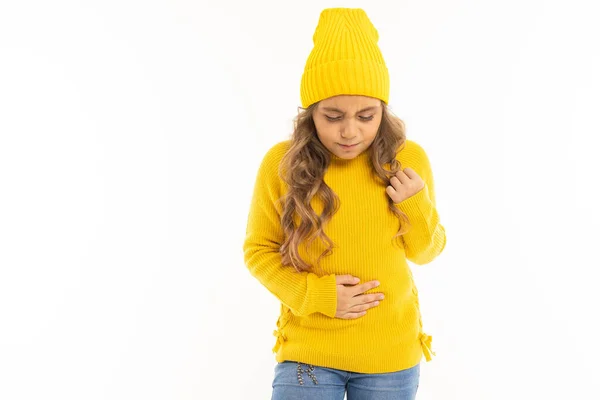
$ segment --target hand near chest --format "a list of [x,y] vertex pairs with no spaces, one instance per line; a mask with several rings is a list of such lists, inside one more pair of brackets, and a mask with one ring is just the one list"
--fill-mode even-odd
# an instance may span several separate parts
[[395,203],[399,203],[409,198],[417,193],[425,187],[425,183],[421,177],[411,168],[407,167],[408,168],[400,169],[390,180],[390,184],[386,188],[386,192],[393,201]]

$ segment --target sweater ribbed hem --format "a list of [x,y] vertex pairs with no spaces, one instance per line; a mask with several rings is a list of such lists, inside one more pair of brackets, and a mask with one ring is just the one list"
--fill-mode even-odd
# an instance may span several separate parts
[[412,367],[420,363],[423,357],[423,350],[421,342],[417,339],[409,343],[390,348],[386,351],[376,353],[364,354],[356,354],[346,353],[340,354],[321,352],[313,348],[306,347],[304,343],[296,343],[286,342],[276,354],[276,362],[291,361],[298,361],[302,363],[318,366],[338,369],[351,372],[362,373],[385,373],[401,371]]

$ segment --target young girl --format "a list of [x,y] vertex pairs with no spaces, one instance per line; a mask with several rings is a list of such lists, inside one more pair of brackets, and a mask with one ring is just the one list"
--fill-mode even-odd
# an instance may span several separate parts
[[446,236],[436,209],[433,178],[427,154],[416,142],[406,139],[403,122],[388,110],[389,80],[388,71],[378,45],[378,33],[362,8],[329,8],[322,11],[313,39],[314,47],[308,58],[301,82],[302,110],[296,118],[291,139],[277,143],[266,152],[258,170],[247,223],[247,233],[243,247],[245,262],[251,274],[281,301],[281,312],[274,331],[276,360],[272,399],[342,399],[347,392],[347,399],[414,399],[418,388],[421,359],[431,360],[431,337],[423,332],[417,289],[407,260],[419,265],[430,263],[445,248]]

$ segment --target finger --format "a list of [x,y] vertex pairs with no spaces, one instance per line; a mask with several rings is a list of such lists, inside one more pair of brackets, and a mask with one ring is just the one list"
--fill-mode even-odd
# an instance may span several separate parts
[[358,300],[358,305],[363,305],[368,307],[366,308],[370,307],[369,305],[380,301],[384,299],[380,299],[381,293],[372,293],[354,297],[353,300]]
[[404,169],[404,174],[410,179],[420,178],[420,177],[412,168],[408,167]]
[[365,311],[371,308],[375,307],[380,304],[380,300],[374,300],[372,301],[360,304],[353,306],[348,310],[350,310],[354,312],[361,311]]
[[367,303],[359,304],[353,306],[349,308],[349,312],[356,313],[366,313],[368,310],[377,306],[380,304],[380,300],[376,300]]
[[351,312],[344,315],[344,318],[347,319],[355,319],[365,315],[366,313],[366,311],[361,311],[363,312]]
[[355,304],[348,308],[348,311],[353,312],[361,312],[366,311],[369,307],[370,309],[369,303],[358,303],[360,304]]
[[397,191],[402,184],[402,183],[398,177],[394,176],[390,179],[390,183]]
[[395,189],[391,186],[387,186],[386,188],[386,192],[393,200],[397,195],[396,189]]
[[352,285],[356,284],[360,281],[359,278],[355,277],[352,275],[347,274],[345,275],[336,275],[336,283],[339,284],[345,284]]
[[414,176],[414,171],[407,167],[404,170],[400,175],[400,173],[396,174],[396,176],[400,181],[403,184],[407,184],[411,179],[411,175]]
[[401,169],[400,169],[396,172],[395,176],[400,180],[403,180],[401,179],[406,177],[406,176],[405,172]]
[[358,285],[351,287],[352,289],[351,293],[355,296],[362,293],[379,286],[379,281],[378,283],[375,279],[374,281],[370,281],[360,285]]

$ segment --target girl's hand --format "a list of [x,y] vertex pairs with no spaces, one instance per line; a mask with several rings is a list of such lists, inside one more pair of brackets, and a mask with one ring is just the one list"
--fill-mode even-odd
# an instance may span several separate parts
[[403,170],[399,170],[390,180],[391,185],[386,187],[386,193],[390,196],[394,203],[399,203],[414,195],[424,188],[425,184],[419,175],[411,168],[408,167]]
[[361,281],[351,275],[336,275],[337,293],[337,309],[335,317],[342,319],[355,319],[365,315],[368,309],[376,307],[385,296],[381,293],[361,294],[380,285],[376,280],[362,284],[356,285]]

